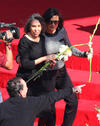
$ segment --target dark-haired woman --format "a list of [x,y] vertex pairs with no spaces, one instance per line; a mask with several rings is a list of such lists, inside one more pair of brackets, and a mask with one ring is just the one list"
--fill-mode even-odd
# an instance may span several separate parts
[[[51,60],[55,58],[53,57],[56,55],[51,55],[53,54],[47,56],[46,54],[45,45],[45,39],[43,35],[42,34],[44,30],[45,26],[44,25],[44,21],[42,17],[38,14],[32,14],[34,15],[30,16],[24,28],[25,33],[23,37],[20,39],[18,47],[18,52],[20,56],[20,60],[21,62],[18,69],[17,74],[17,76],[19,76],[23,78],[26,82],[31,76],[33,74],[37,71],[43,66],[45,61]],[[43,90],[44,88],[42,86],[42,76],[35,81],[32,80],[28,83],[27,83],[28,87],[28,95],[31,96],[37,96],[41,95],[44,91]]]
[[[71,44],[70,41],[69,41],[67,33],[64,27],[63,26],[63,20],[60,13],[59,12],[56,8],[49,8],[43,15],[44,21],[45,19],[46,27],[46,31],[44,35],[45,37],[45,47],[48,55],[54,53],[58,53],[61,44],[62,45],[68,45],[70,48]],[[47,77],[43,79],[45,79],[47,83],[45,85],[46,89],[48,92],[54,90],[55,88],[59,90],[60,89],[68,87],[73,87],[72,81],[71,81],[69,76],[66,70],[64,62],[64,61],[59,60],[56,64],[51,70],[47,71],[47,72],[45,76]],[[75,93],[74,93],[69,97],[67,97],[64,99],[66,103],[65,111],[64,116],[63,122],[62,126],[72,126],[74,120],[76,115],[78,103],[77,97]],[[43,121],[46,119],[44,118],[40,118],[39,122],[39,126],[44,126],[46,123],[46,126],[55,126],[56,115],[55,111],[55,107],[56,106],[52,105],[53,106],[50,114],[48,113],[50,115],[48,119],[49,120]],[[79,57],[87,57],[88,52],[78,50],[77,48],[72,48],[72,54]]]

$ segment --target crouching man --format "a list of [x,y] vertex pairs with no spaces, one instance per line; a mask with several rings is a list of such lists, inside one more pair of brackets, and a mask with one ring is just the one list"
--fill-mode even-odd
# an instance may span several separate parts
[[[57,101],[66,97],[68,97],[73,93],[77,92],[80,93],[81,91],[81,87],[83,86],[79,86],[71,88],[62,89],[58,91],[49,93],[48,95],[43,95],[38,97],[28,96],[27,98],[27,90],[28,90],[26,82],[21,78],[17,77],[14,78],[8,81],[7,86],[7,90],[10,96],[10,98],[2,103],[0,105],[0,126],[33,126],[34,121],[37,116],[39,116],[39,115],[42,111],[47,110],[50,108],[51,104]],[[71,90],[70,92],[67,90]]]

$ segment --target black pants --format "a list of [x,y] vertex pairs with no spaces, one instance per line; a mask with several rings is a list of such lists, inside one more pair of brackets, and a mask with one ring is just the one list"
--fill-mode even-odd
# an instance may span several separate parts
[[[44,77],[42,82],[44,81],[43,85],[42,85],[46,91],[47,92],[49,92],[55,89],[55,88],[59,90],[60,89],[66,88],[69,87],[73,87],[73,85],[69,77],[69,76],[66,71],[66,68],[65,67],[61,69],[56,71],[46,72],[46,74],[44,74]],[[75,93],[72,94],[72,95],[64,99],[66,103],[66,105],[65,109],[63,122],[62,126],[72,126],[74,120],[76,115],[78,103],[77,97]],[[53,103],[51,110],[52,111],[48,111],[45,115],[45,113],[42,115],[44,116],[39,119],[39,123],[38,126],[55,126],[56,120],[55,106]]]

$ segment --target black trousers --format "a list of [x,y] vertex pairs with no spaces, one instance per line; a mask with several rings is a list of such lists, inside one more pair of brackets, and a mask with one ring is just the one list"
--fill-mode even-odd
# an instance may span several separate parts
[[[45,92],[43,93],[45,93],[55,90],[56,87],[57,90],[69,87],[73,87],[72,81],[70,79],[65,67],[62,68],[62,69],[55,71],[51,71],[44,73],[44,75],[42,79],[42,83],[43,81],[42,85],[45,90]],[[64,99],[66,103],[66,105],[65,109],[63,122],[62,126],[72,126],[74,120],[76,115],[78,103],[77,97],[75,93],[72,94],[72,95]],[[44,112],[44,115],[43,113],[41,114],[44,116],[40,117],[38,126],[55,126],[56,120],[55,104],[53,104],[50,111],[45,112],[47,113]]]

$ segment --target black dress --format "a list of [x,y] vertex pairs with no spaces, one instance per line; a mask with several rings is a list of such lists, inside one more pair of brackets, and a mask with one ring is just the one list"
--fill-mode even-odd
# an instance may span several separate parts
[[[22,77],[26,82],[32,75],[33,74],[41,68],[44,64],[44,62],[41,63],[37,65],[34,64],[34,60],[46,55],[45,44],[45,40],[44,36],[41,35],[40,37],[40,41],[38,42],[34,42],[30,40],[25,36],[23,36],[20,40],[18,47],[18,52],[21,58],[21,67],[20,65],[17,72],[17,76],[18,76]],[[42,75],[41,77],[35,80],[36,81],[32,80],[28,82],[30,83],[27,83],[28,89],[28,94],[30,97],[30,95],[34,96],[38,96],[42,94],[43,94],[44,90],[43,92],[42,81]]]

